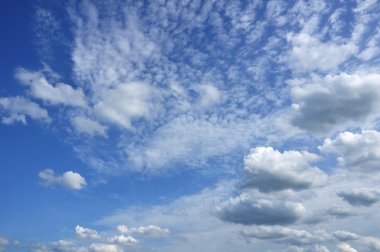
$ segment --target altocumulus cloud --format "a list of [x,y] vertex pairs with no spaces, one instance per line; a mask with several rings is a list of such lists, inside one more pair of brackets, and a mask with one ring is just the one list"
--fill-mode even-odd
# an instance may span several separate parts
[[78,190],[83,189],[86,185],[87,184],[85,178],[83,177],[78,173],[71,171],[64,172],[62,175],[56,175],[54,171],[51,169],[46,169],[38,173],[38,175],[41,183],[42,184],[47,186],[58,185],[62,186],[68,189]]

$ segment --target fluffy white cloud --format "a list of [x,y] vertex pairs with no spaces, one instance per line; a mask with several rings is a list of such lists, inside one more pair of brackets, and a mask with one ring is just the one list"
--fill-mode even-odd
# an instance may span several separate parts
[[149,225],[144,227],[144,226],[132,229],[131,231],[138,234],[154,238],[159,238],[167,236],[170,233],[168,229],[166,228],[161,228],[157,226],[153,225]]
[[231,199],[220,208],[217,214],[220,220],[247,225],[257,224],[255,225],[281,225],[292,224],[298,221],[305,214],[306,210],[304,206],[300,203],[291,202],[279,200],[253,199],[245,194],[243,194],[238,197]]
[[83,92],[80,88],[75,89],[71,86],[67,84],[62,83],[58,83],[53,86],[47,79],[42,72],[34,72],[21,68],[16,71],[16,78],[23,84],[30,87],[30,93],[33,97],[41,99],[51,104],[61,104],[74,106],[85,107],[87,102]]
[[92,239],[96,239],[100,238],[100,237],[97,231],[92,229],[82,227],[82,226],[77,225],[75,228],[75,232],[77,236],[84,239],[88,238]]
[[360,133],[344,132],[340,134],[334,139],[329,138],[325,139],[323,145],[319,147],[321,151],[328,153],[335,153],[339,155],[337,159],[340,166],[365,172],[370,170],[373,171],[378,171],[380,163],[380,132],[373,130],[365,130]]
[[333,232],[334,237],[339,240],[342,241],[355,240],[360,238],[360,236],[354,233],[346,231],[340,230],[341,231],[337,231]]
[[346,243],[342,243],[338,245],[338,248],[340,252],[358,252],[357,250],[352,247],[350,247],[352,246]]
[[94,109],[95,114],[107,121],[126,128],[132,128],[132,121],[135,119],[151,117],[159,109],[160,103],[159,105],[160,96],[159,92],[153,87],[145,83],[131,82],[133,83],[123,84],[113,89],[108,89],[102,92],[100,100],[95,104]]
[[5,113],[7,115],[2,117],[2,123],[7,124],[11,124],[19,121],[24,124],[26,124],[26,116],[27,116],[35,120],[39,120],[50,123],[51,121],[47,111],[39,106],[38,104],[28,100],[28,99],[21,97],[17,96],[15,97],[0,97],[0,107]]
[[291,122],[298,127],[316,133],[324,134],[343,127],[359,126],[366,122],[366,120],[372,119],[380,113],[380,74],[351,74],[343,73],[338,75],[328,75],[322,78],[318,76],[314,76],[309,80],[293,80],[289,82],[292,84],[291,93],[294,103],[295,114]]
[[265,192],[276,191],[288,189],[300,190],[323,184],[327,180],[327,175],[319,169],[310,165],[310,162],[319,160],[319,156],[308,152],[290,151],[286,151],[282,153],[270,147],[258,147],[251,150],[251,153],[245,157],[244,162],[245,179],[242,183],[242,187],[253,187]]
[[89,250],[92,252],[124,252],[124,250],[121,246],[113,244],[101,243],[94,243],[90,245]]
[[53,185],[60,185],[65,187],[69,189],[78,190],[82,189],[87,184],[85,178],[84,178],[78,173],[72,171],[68,171],[64,173],[61,175],[55,175],[55,172],[51,169],[46,169],[40,172],[39,173],[39,178],[41,179],[41,183],[44,185],[48,186]]
[[107,132],[106,134],[107,127],[103,125],[98,122],[88,118],[80,116],[76,116],[72,118],[71,117],[71,122],[74,127],[78,132],[87,134],[91,136],[98,135],[106,136]]
[[326,43],[320,42],[317,38],[305,33],[295,35],[291,34],[288,37],[288,41],[290,41],[292,45],[292,49],[288,58],[288,62],[293,69],[298,72],[309,72],[314,70],[327,71],[335,68],[347,60],[351,56],[356,52],[357,48],[353,43],[348,43],[339,45],[331,42]]
[[374,204],[380,200],[380,191],[379,189],[371,188],[356,188],[352,189],[349,189],[342,191],[337,192],[338,197],[339,196],[350,204],[354,206],[370,206]]
[[111,243],[115,243],[125,245],[129,245],[136,244],[138,241],[134,238],[131,236],[117,235],[119,236],[114,236],[109,238],[109,240]]

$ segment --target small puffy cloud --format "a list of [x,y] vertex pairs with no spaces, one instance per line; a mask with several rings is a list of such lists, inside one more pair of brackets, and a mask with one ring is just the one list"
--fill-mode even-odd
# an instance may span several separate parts
[[98,135],[106,136],[106,132],[107,128],[103,125],[98,122],[85,117],[80,116],[76,116],[72,118],[71,117],[71,122],[76,131],[77,131],[81,133],[87,134],[91,136]]
[[124,252],[124,250],[121,246],[113,244],[101,243],[94,243],[90,245],[89,250],[91,252]]
[[77,225],[75,228],[75,232],[77,236],[84,239],[88,238],[92,239],[96,239],[100,238],[100,237],[97,231],[92,229],[82,227],[82,226]]
[[78,173],[72,171],[68,171],[64,173],[61,175],[55,175],[55,172],[51,169],[45,169],[39,173],[39,178],[41,179],[41,183],[44,185],[48,186],[53,185],[60,185],[65,187],[66,188],[75,190],[79,190],[86,186],[86,180]]
[[292,34],[288,36],[288,40],[292,45],[292,49],[287,60],[290,66],[297,72],[309,72],[315,70],[323,71],[324,72],[335,68],[347,60],[351,56],[355,53],[357,49],[355,45],[351,43],[348,43],[339,45],[331,42],[327,43],[320,42],[317,38],[313,37],[309,34],[301,33],[302,34],[292,35]]
[[159,95],[157,89],[147,84],[134,82],[132,83],[124,84],[120,85],[113,89],[109,89],[102,92],[100,99],[94,106],[94,110],[97,115],[107,121],[126,128],[132,128],[132,120],[135,119],[152,116],[159,106],[158,101]]
[[324,77],[315,76],[309,80],[294,80],[289,82],[292,84],[291,93],[294,102],[293,106],[295,114],[292,119],[292,123],[299,128],[318,134],[325,134],[342,127],[358,126],[380,113],[380,74],[349,74],[344,73],[337,75],[328,75]]
[[342,243],[337,246],[338,247],[338,251],[343,252],[357,252],[359,251],[355,249],[350,245],[346,243]]
[[355,188],[353,189],[345,190],[338,192],[337,191],[337,195],[347,202],[353,206],[370,206],[374,204],[380,200],[380,191],[379,189],[369,188]]
[[329,138],[325,139],[323,145],[318,148],[323,152],[334,153],[339,155],[337,159],[340,166],[357,170],[358,171],[373,171],[380,170],[380,132],[373,130],[365,130],[360,133],[344,132],[340,134],[334,139]]
[[118,231],[122,234],[128,233],[129,231],[128,227],[124,225],[118,225],[117,228]]
[[219,218],[224,221],[249,225],[255,224],[258,225],[281,225],[292,224],[299,220],[304,215],[306,211],[305,207],[300,203],[276,200],[264,200],[266,199],[256,200],[251,198],[244,193],[240,196],[229,200],[217,213]]
[[81,88],[74,89],[72,86],[62,83],[58,83],[53,86],[47,79],[42,72],[34,72],[21,68],[16,71],[16,77],[22,84],[30,87],[30,94],[34,97],[42,100],[54,105],[61,104],[74,106],[85,107],[87,103],[85,96]]
[[300,190],[323,184],[327,180],[327,175],[319,169],[310,165],[310,162],[316,161],[320,158],[316,155],[308,152],[290,151],[286,151],[282,153],[270,147],[258,147],[251,150],[251,153],[245,157],[244,162],[245,179],[242,183],[242,187],[251,187],[259,189],[260,191],[267,192],[289,189]]
[[26,125],[26,116],[27,116],[35,120],[39,120],[50,123],[51,120],[49,116],[47,111],[39,106],[38,104],[31,101],[27,99],[22,97],[17,96],[15,97],[0,97],[0,113],[2,109],[5,114],[2,118],[2,123],[7,124],[12,124],[16,122],[20,122]]
[[109,240],[111,243],[115,243],[125,245],[132,245],[137,243],[138,241],[131,236],[117,235],[119,236],[114,236],[109,238]]
[[340,230],[341,231],[336,231],[332,233],[335,238],[341,241],[343,241],[356,240],[360,238],[360,236],[354,233],[346,231]]

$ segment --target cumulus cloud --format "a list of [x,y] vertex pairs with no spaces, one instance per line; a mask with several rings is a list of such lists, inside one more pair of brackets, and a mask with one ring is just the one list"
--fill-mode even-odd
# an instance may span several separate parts
[[107,127],[103,125],[98,122],[88,118],[80,116],[76,116],[72,118],[71,117],[71,122],[74,127],[78,132],[90,135],[91,136],[97,135],[106,136],[107,132],[106,134]]
[[379,189],[369,188],[353,188],[355,189],[342,190],[344,191],[337,192],[337,195],[350,204],[354,206],[370,206],[374,204],[380,200],[380,191]]
[[66,188],[74,190],[78,190],[83,189],[86,184],[87,184],[85,178],[84,178],[78,173],[72,171],[68,171],[64,173],[61,175],[56,175],[54,171],[51,169],[46,169],[40,172],[39,173],[39,177],[42,184],[47,186],[56,185],[60,185]]
[[350,246],[352,245],[346,243],[342,243],[338,245],[338,248],[340,252],[358,252],[357,250]]
[[16,78],[23,84],[30,87],[30,93],[33,97],[41,99],[46,102],[54,105],[61,104],[74,106],[85,107],[87,102],[85,96],[81,88],[74,89],[72,86],[64,83],[59,83],[52,85],[47,79],[42,72],[34,72],[21,68],[16,71]]
[[364,172],[369,171],[378,171],[380,163],[380,132],[373,130],[365,130],[359,133],[345,132],[340,134],[334,139],[329,138],[325,139],[323,145],[319,147],[322,152],[330,153],[334,153],[338,154],[337,160],[340,166]]
[[117,235],[119,236],[114,236],[109,238],[109,242],[114,243],[125,245],[130,245],[138,243],[136,242],[138,241],[131,236]]
[[292,49],[288,58],[288,62],[296,72],[309,72],[315,70],[323,71],[324,72],[335,68],[347,60],[351,56],[356,52],[357,48],[353,43],[340,44],[336,44],[332,42],[324,43],[319,41],[319,39],[310,35],[305,33],[295,35],[289,33],[288,40],[292,45]]
[[95,104],[94,109],[95,114],[106,121],[120,126],[126,128],[132,128],[132,120],[140,118],[146,118],[152,116],[159,108],[159,92],[153,87],[144,83],[133,82],[133,83],[124,84],[112,89],[108,89],[102,92],[100,100]]
[[17,96],[15,97],[0,97],[0,106],[5,114],[2,118],[2,123],[7,124],[12,124],[16,122],[20,122],[26,125],[26,116],[27,116],[35,120],[40,120],[48,123],[52,121],[49,116],[47,111],[39,106],[38,104],[31,101],[27,99],[22,97]]
[[77,236],[84,239],[88,238],[92,239],[96,239],[100,238],[100,237],[97,231],[92,229],[82,227],[82,226],[77,225],[75,228],[75,232]]
[[299,128],[310,131],[314,133],[325,134],[342,127],[360,126],[368,120],[379,114],[380,88],[380,74],[352,74],[342,73],[337,75],[328,75],[324,77],[315,76],[308,80],[295,80],[291,81],[292,87],[290,92],[294,102],[293,106],[295,114],[291,122]]
[[360,238],[360,236],[354,233],[346,231],[340,230],[341,231],[336,231],[332,233],[337,240],[343,241],[356,240]]
[[244,162],[245,179],[242,183],[242,187],[250,187],[257,188],[264,192],[268,192],[289,189],[299,190],[322,184],[327,180],[327,175],[319,169],[310,165],[310,162],[319,160],[319,156],[308,152],[290,151],[286,151],[282,153],[270,147],[258,147],[251,150],[251,153],[245,157]]
[[257,224],[255,225],[283,225],[292,224],[296,222],[305,214],[306,210],[304,206],[300,203],[277,200],[268,200],[264,199],[258,200],[250,198],[247,194],[243,194],[238,197],[229,200],[224,206],[220,208],[217,214],[220,220],[247,225]]
[[90,245],[89,250],[92,252],[124,252],[124,250],[121,246],[113,244],[101,243],[94,243]]

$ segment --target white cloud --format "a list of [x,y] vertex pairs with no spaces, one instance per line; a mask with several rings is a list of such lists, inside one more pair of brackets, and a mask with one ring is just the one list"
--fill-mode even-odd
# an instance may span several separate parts
[[123,225],[118,225],[117,228],[118,231],[122,234],[128,233],[129,232],[129,228],[127,226]]
[[291,81],[292,86],[291,93],[294,103],[295,114],[291,122],[296,126],[314,133],[325,134],[337,129],[341,129],[345,127],[360,126],[380,113],[380,74],[352,74],[342,73],[338,75],[328,75],[322,78],[318,76],[314,76],[309,80],[295,80]]
[[257,224],[258,225],[283,225],[292,224],[298,221],[306,212],[305,207],[300,203],[290,202],[283,200],[254,199],[245,194],[243,194],[238,197],[231,199],[219,208],[217,215],[221,220],[236,223],[247,225]]
[[360,236],[354,233],[346,231],[340,230],[341,231],[337,231],[333,232],[333,234],[337,239],[341,241],[356,240],[360,238]]
[[132,245],[137,243],[138,241],[134,238],[131,236],[117,235],[119,236],[114,236],[109,238],[109,240],[111,243],[115,243],[125,245]]
[[337,160],[338,160],[339,165],[346,168],[364,172],[369,171],[379,171],[380,157],[380,132],[373,130],[364,130],[359,133],[354,133],[346,131],[340,134],[334,139],[329,138],[325,139],[323,145],[318,148],[323,152],[330,153],[336,153],[338,156]]
[[69,189],[78,190],[83,189],[86,184],[87,184],[85,178],[84,178],[78,173],[72,171],[68,171],[64,173],[61,175],[55,175],[55,172],[51,169],[45,169],[39,173],[39,178],[41,179],[41,183],[44,185],[48,186],[53,185],[60,185],[65,187]]
[[135,119],[144,118],[148,118],[156,113],[159,108],[160,93],[153,87],[144,83],[133,82],[131,83],[119,85],[117,88],[105,90],[101,94],[100,100],[95,104],[94,109],[95,114],[107,121],[128,129],[132,128],[132,121]]
[[200,85],[196,88],[199,93],[200,98],[199,101],[201,107],[203,108],[207,108],[216,104],[220,101],[221,97],[220,91],[214,86],[210,84],[203,84],[205,85]]
[[244,167],[245,177],[242,183],[242,187],[253,187],[265,192],[276,191],[288,189],[298,190],[305,189],[315,186],[322,185],[327,180],[327,175],[319,169],[310,165],[311,162],[320,160],[318,156],[308,152],[290,151],[286,151],[282,153],[270,147],[258,147],[251,150],[251,153],[246,156],[244,160]]
[[338,248],[340,252],[358,252],[357,250],[352,247],[350,247],[352,246],[346,243],[342,243],[338,245]]
[[61,83],[57,83],[53,86],[47,79],[42,72],[34,72],[21,68],[16,71],[16,78],[23,84],[30,87],[30,93],[33,97],[41,99],[49,104],[58,105],[56,104],[61,104],[74,106],[85,107],[87,103],[83,91],[79,88],[75,89],[71,86],[67,84]]
[[8,239],[0,236],[0,251],[4,251],[4,250],[10,243]]
[[88,118],[80,116],[74,116],[76,117],[71,118],[71,122],[76,131],[80,132],[81,133],[87,134],[91,136],[97,135],[106,136],[107,127],[103,125],[98,122]]
[[78,247],[73,242],[65,240],[60,240],[58,241],[49,243],[41,244],[34,244],[30,247],[28,251],[37,252],[50,252],[54,251],[65,252],[88,252],[88,249],[82,246]]
[[87,238],[92,239],[96,239],[100,238],[100,237],[97,231],[92,229],[82,227],[82,226],[77,225],[75,228],[75,232],[78,237],[85,239]]
[[99,243],[92,243],[89,248],[91,252],[124,252],[124,250],[121,246],[113,244]]
[[[153,238],[160,238],[168,236],[170,233],[169,229],[165,228],[161,228],[157,226],[153,225],[149,225],[147,226],[143,226],[136,228],[131,228],[126,231],[132,234],[136,234],[145,236]],[[120,227],[119,230],[125,231],[126,226],[118,226]]]
[[308,245],[317,243],[322,242],[326,239],[323,235],[317,233],[313,234],[304,230],[288,228],[281,226],[256,226],[247,228],[242,231],[242,236],[249,239],[256,238],[254,239],[273,240],[277,242],[286,244],[297,245],[297,246],[302,245]]
[[51,120],[47,111],[39,106],[37,103],[32,102],[27,99],[22,97],[17,96],[15,97],[0,97],[0,106],[4,111],[6,115],[2,117],[2,123],[7,124],[11,124],[18,121],[22,122],[23,124],[27,123],[25,117],[27,116],[35,120],[41,120],[50,124]]
[[315,70],[319,70],[324,72],[335,68],[347,60],[351,56],[356,52],[356,47],[354,44],[350,43],[338,45],[330,42],[324,43],[321,42],[316,38],[308,34],[302,33],[296,35],[290,34],[287,39],[292,43],[292,47],[293,46],[288,59],[288,62],[293,69],[297,72],[309,72]]

